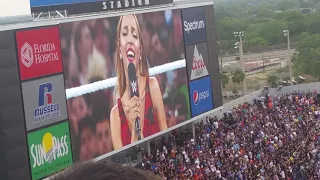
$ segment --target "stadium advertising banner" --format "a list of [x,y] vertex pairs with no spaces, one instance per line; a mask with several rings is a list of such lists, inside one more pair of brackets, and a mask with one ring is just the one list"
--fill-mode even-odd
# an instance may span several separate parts
[[39,12],[53,10],[67,10],[68,14],[70,15],[88,13],[108,11],[121,10],[125,9],[134,8],[153,6],[166,4],[173,3],[173,0],[48,0],[50,1],[44,0],[30,0],[32,12]]
[[81,86],[104,80],[110,88],[75,97],[68,99],[68,107],[73,153],[75,161],[86,161],[120,148],[190,119],[190,111],[187,74],[185,66],[185,59],[181,14],[181,10],[168,10],[166,11],[90,20],[60,24],[60,31],[62,46],[64,65],[64,76],[67,89]]
[[211,80],[210,76],[207,76],[200,79],[189,82],[189,86],[190,90],[189,91],[191,103],[191,111],[192,117],[194,117],[208,111],[213,109],[214,105],[213,104],[212,90],[211,85]]
[[186,46],[186,58],[188,70],[188,74],[189,78],[190,81],[196,79],[209,75],[209,59],[208,55],[207,44],[206,42],[195,44]]
[[59,29],[57,25],[52,27],[47,27],[31,29],[16,31],[16,37],[18,53],[19,64],[20,72],[21,81],[30,79],[63,72],[62,71],[62,66],[61,53],[60,42]]
[[26,126],[27,131],[42,127],[50,124],[64,120],[68,118],[66,101],[64,85],[63,75],[62,74],[53,76],[32,81],[24,82],[22,83],[22,87],[24,106]]
[[194,7],[190,8],[182,9],[183,28],[184,30],[184,40],[186,45],[187,45],[200,42],[207,41],[206,24],[205,14],[205,10],[204,7]]
[[64,169],[68,167],[73,164],[71,146],[69,128],[68,121],[65,122],[33,132],[32,132],[27,135],[28,143],[29,154],[32,179],[36,180],[47,177]]

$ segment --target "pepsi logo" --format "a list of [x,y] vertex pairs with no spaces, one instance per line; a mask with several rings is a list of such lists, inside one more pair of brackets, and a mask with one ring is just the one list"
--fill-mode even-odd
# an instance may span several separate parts
[[193,95],[193,101],[195,105],[198,105],[200,101],[201,102],[202,100],[206,100],[210,95],[209,94],[209,90],[201,92],[200,93],[196,90],[194,90]]
[[198,105],[199,101],[199,94],[197,90],[196,89],[193,93],[193,100],[195,105]]

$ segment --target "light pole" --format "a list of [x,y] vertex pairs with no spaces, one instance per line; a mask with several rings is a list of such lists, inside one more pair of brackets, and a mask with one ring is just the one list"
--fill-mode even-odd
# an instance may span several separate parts
[[222,74],[223,71],[222,70],[223,66],[222,61],[222,52],[221,45],[219,41],[217,41],[218,46],[219,44],[220,54],[219,52],[220,58],[220,70]]
[[[242,38],[244,35],[244,31],[240,31],[238,32],[234,32],[234,36],[239,38],[240,41],[235,44],[236,45],[235,48],[239,48],[240,63],[240,67],[244,74],[245,74],[245,66],[243,56],[243,43]],[[246,76],[243,81],[244,90],[242,91],[244,91],[244,95],[248,94],[247,93]]]
[[293,85],[292,68],[291,56],[290,51],[291,51],[290,44],[290,35],[289,30],[283,30],[284,36],[288,37],[287,38],[288,54],[288,59],[289,69],[290,83],[291,87]]

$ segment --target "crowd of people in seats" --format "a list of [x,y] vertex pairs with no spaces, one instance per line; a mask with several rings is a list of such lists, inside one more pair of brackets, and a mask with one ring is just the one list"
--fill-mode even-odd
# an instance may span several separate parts
[[[319,101],[316,90],[307,92],[296,92],[292,94],[286,94],[275,96],[268,95],[259,97],[252,103],[247,103],[236,106],[224,118],[210,117],[196,125],[196,138],[192,140],[192,137],[186,139],[182,142],[178,143],[177,138],[177,133],[173,132],[168,138],[163,138],[156,142],[151,143],[151,156],[145,155],[140,168],[151,171],[165,179],[176,180],[187,180],[191,179],[198,180],[281,180],[320,180],[320,172],[319,168],[320,162],[318,149],[320,140],[320,125],[318,122],[320,118],[320,112]],[[237,122],[232,125],[224,123],[225,118],[231,118]]]

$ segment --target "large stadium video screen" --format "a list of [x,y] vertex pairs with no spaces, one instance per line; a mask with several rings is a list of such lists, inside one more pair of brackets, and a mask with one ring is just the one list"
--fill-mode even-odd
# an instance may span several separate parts
[[73,88],[109,79],[110,88],[79,96],[68,99],[68,110],[74,159],[76,161],[86,161],[120,148],[161,131],[165,130],[190,118],[190,114],[188,84],[184,49],[183,28],[181,10],[167,10],[165,11],[90,20],[60,24],[60,31],[65,83],[67,89]]

